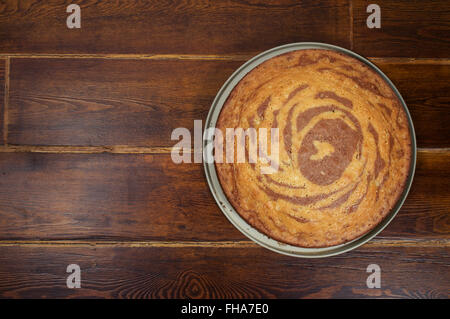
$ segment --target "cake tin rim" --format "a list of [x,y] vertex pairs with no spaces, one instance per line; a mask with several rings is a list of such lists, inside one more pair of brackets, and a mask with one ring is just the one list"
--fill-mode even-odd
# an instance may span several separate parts
[[[237,229],[248,238],[259,245],[278,253],[301,258],[320,258],[333,256],[350,251],[368,242],[381,232],[395,217],[405,201],[411,187],[415,171],[417,152],[416,137],[412,119],[407,106],[399,91],[388,77],[375,65],[369,60],[350,50],[330,44],[315,42],[299,42],[282,45],[265,51],[255,56],[244,63],[227,79],[218,92],[213,101],[207,116],[204,129],[215,127],[222,108],[230,93],[243,77],[266,60],[288,52],[309,49],[325,49],[343,53],[362,62],[383,78],[394,92],[402,105],[408,120],[411,142],[411,150],[410,167],[403,191],[391,211],[376,225],[366,233],[350,241],[338,245],[316,248],[301,247],[278,241],[266,235],[251,225],[241,217],[228,200],[217,177],[215,163],[208,163],[203,159],[204,169],[208,185],[215,200],[222,212]],[[203,157],[205,158],[206,143],[203,139]]]

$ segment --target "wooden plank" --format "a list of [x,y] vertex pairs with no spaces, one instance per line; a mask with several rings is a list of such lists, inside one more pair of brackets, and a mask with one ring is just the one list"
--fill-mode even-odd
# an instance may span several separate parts
[[[109,154],[57,154],[35,153],[1,153],[0,158],[0,240],[108,240],[219,241],[246,240],[244,236],[232,226],[220,211],[208,189],[201,164],[173,164],[169,154],[139,155]],[[380,234],[379,238],[435,239],[450,239],[450,198],[448,192],[450,188],[450,153],[420,152],[413,188],[404,206],[392,223]]]
[[[89,247],[50,247],[17,246],[13,247],[0,247],[0,298],[67,298],[72,297],[125,298],[318,298],[448,298],[450,289],[450,258],[448,249],[411,247],[383,249],[364,247],[342,255],[323,259],[302,259],[280,255],[262,248],[141,248],[119,247],[115,248]],[[81,289],[68,289],[66,285],[66,267],[70,264],[78,264],[81,269]],[[368,274],[366,270],[369,264],[378,264],[381,269],[381,289],[369,289],[366,285]]]
[[6,59],[0,59],[0,144],[4,144],[5,140],[4,132],[5,116],[5,94],[6,88],[5,83],[6,83],[5,79],[6,73]]
[[[170,146],[175,144],[170,138],[172,130],[178,127],[185,127],[192,130],[194,119],[204,119],[219,88],[243,61],[140,60],[80,59],[13,59],[11,65],[8,144],[43,145],[95,145]],[[419,147],[450,147],[450,131],[447,124],[450,120],[448,105],[450,101],[450,64],[404,63],[383,59],[375,62],[393,80],[406,100],[413,117]]]
[[169,146],[176,144],[170,140],[172,130],[178,127],[185,127],[193,131],[194,119],[205,119],[213,98],[224,82],[242,62],[228,61],[190,61],[172,60],[166,61],[134,60],[80,59],[11,59],[11,83],[8,143],[14,144],[47,145],[122,145],[145,146]]
[[418,159],[413,184],[406,200],[403,206],[395,218],[380,235],[379,237],[388,236],[386,237],[402,236],[410,238],[426,237],[445,238],[450,238],[450,196],[448,191],[450,188],[450,152],[431,152],[425,151],[418,153]]
[[418,145],[420,147],[450,147],[450,129],[447,123],[450,123],[450,63],[444,64],[435,63],[431,64],[418,61],[410,63],[399,63],[394,61],[384,60],[376,63],[382,70],[393,82],[398,89],[408,106],[414,124]]
[[381,10],[381,27],[371,29],[367,27],[366,21],[370,13],[366,12],[367,7],[371,2],[360,0],[353,0],[353,30],[354,38],[353,49],[358,53],[369,56],[396,57],[427,57],[446,58],[450,57],[450,41],[448,36],[450,28],[450,9],[447,1],[431,0],[433,1],[409,0],[398,1],[392,0],[378,2]]
[[308,1],[286,0],[276,0],[269,3],[262,1],[247,1],[213,0],[194,2],[185,0],[171,1],[85,1],[79,4],[81,8],[81,29],[68,29],[66,23],[68,2],[60,0],[49,2],[37,0],[17,3],[13,0],[6,0],[0,7],[0,52],[13,53],[196,53],[227,53],[258,52],[280,45],[293,42],[308,41],[326,42],[348,47],[350,43],[349,33],[350,25],[348,2],[333,0]]
[[169,154],[151,155],[83,154],[59,154],[3,153],[0,157],[0,164],[2,176],[0,180],[0,229],[0,238],[5,239],[85,239],[119,239],[191,240],[214,240],[243,239],[242,235],[233,227],[219,211],[206,184],[201,165],[197,164],[178,165],[173,163]]

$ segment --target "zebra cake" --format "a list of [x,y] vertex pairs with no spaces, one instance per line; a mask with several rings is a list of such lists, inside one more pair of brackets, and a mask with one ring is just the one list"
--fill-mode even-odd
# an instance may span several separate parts
[[224,132],[229,128],[278,128],[279,140],[278,170],[271,174],[263,174],[259,168],[262,162],[250,163],[216,163],[216,171],[223,190],[235,210],[252,226],[269,237],[281,242],[301,247],[327,247],[342,244],[364,235],[381,222],[396,204],[405,187],[411,164],[411,135],[406,113],[395,93],[382,77],[357,59],[331,50],[308,49],[289,52],[269,59],[250,71],[233,89],[221,110],[216,127]]

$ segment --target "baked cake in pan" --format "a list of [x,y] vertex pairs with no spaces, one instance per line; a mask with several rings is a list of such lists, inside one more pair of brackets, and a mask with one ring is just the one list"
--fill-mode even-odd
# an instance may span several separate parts
[[278,241],[302,247],[327,247],[345,243],[363,235],[379,224],[395,205],[404,190],[411,163],[411,139],[407,116],[397,96],[386,81],[368,66],[354,58],[331,50],[308,49],[294,51],[271,58],[250,71],[234,88],[221,110],[216,127],[225,134],[227,128],[267,128],[270,136],[270,128],[278,127],[279,131],[279,145],[278,170],[271,174],[264,174],[260,168],[266,164],[260,161],[253,163],[215,163],[217,174],[225,194],[237,212],[251,225],[268,236]]

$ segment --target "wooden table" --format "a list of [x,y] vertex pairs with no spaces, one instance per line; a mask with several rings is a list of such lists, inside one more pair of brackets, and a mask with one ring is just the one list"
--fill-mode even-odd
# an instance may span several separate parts
[[[203,1],[77,1],[81,6],[81,29],[68,29],[66,7],[72,1],[7,1],[0,2],[0,119],[0,297],[112,297],[117,298],[213,297],[286,298],[317,297],[450,297],[450,6],[448,1],[381,1],[381,29],[369,29],[366,25],[368,1],[235,0]],[[416,174],[410,195],[396,218],[379,236],[357,250],[335,257],[313,260],[283,256],[259,247],[236,230],[221,213],[210,194],[201,164],[173,164],[170,155],[172,129],[179,127],[192,129],[194,119],[205,119],[215,94],[232,72],[251,56],[278,45],[303,41],[325,42],[348,48],[371,59],[393,80],[405,99],[414,120],[419,150]],[[379,264],[382,272],[381,289],[369,289],[366,285],[368,264]],[[67,289],[66,266],[77,263],[81,268],[81,289]]]

